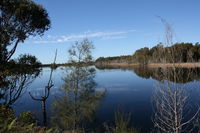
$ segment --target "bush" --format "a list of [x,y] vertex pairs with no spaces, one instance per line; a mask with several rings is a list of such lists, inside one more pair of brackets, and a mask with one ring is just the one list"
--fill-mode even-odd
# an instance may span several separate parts
[[24,124],[30,124],[34,123],[35,124],[36,123],[36,119],[33,113],[29,111],[25,112],[24,112],[20,114],[19,118],[19,122],[23,123]]

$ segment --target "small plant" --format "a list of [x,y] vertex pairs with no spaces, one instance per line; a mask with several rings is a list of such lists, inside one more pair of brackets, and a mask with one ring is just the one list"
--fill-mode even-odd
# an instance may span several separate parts
[[5,124],[5,123],[9,123],[15,118],[14,115],[14,111],[10,108],[8,107],[10,106],[5,105],[1,105],[0,108],[0,129],[1,127],[1,126]]
[[25,112],[24,112],[20,114],[19,118],[19,122],[23,123],[24,124],[29,124],[36,123],[36,119],[33,113],[29,111]]
[[105,127],[106,129],[106,133],[138,133],[140,132],[136,129],[131,127],[129,127],[130,117],[131,119],[131,114],[129,113],[125,113],[121,111],[117,111],[115,114],[115,125],[114,127],[110,127],[106,125]]

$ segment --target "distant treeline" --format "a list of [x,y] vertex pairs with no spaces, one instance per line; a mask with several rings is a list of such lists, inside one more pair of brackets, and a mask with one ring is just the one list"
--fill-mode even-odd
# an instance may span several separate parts
[[131,55],[125,55],[127,56],[122,56],[108,57],[100,57],[96,60],[96,64],[101,65],[105,65],[111,63],[132,63],[133,59],[133,56]]
[[157,45],[151,48],[146,47],[136,50],[134,54],[132,55],[121,56],[111,57],[105,57],[107,58],[101,57],[96,60],[96,64],[99,65],[104,65],[112,63],[134,63],[142,65],[145,65],[151,63],[169,63],[196,62],[200,61],[200,44],[198,43],[192,44],[194,43],[177,43],[171,46],[165,46],[160,43],[160,44]]
[[68,67],[73,66],[78,66],[76,65],[83,66],[89,66],[94,65],[94,62],[86,62],[88,63],[84,62],[79,62],[81,63],[70,63],[56,64],[42,64],[41,67],[49,67],[56,68],[62,66],[70,66]]

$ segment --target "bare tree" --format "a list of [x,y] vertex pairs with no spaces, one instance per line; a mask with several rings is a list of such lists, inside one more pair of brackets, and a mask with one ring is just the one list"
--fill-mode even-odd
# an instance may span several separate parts
[[197,110],[197,111],[188,118],[188,116],[191,110],[190,107],[191,107],[189,103],[188,104],[189,98],[189,94],[187,94],[186,87],[175,82],[171,82],[167,80],[166,80],[159,83],[158,84],[156,89],[155,90],[153,100],[154,98],[154,106],[153,104],[154,110],[154,116],[153,120],[155,128],[157,128],[159,132],[166,133],[180,133],[186,131],[187,131],[187,126],[192,124],[193,121],[197,118],[199,111],[199,106]]
[[[179,84],[178,82],[183,77],[179,78],[181,71],[182,73],[182,69],[180,69],[176,68],[181,66],[177,62],[177,53],[175,53],[175,49],[173,47],[169,49],[167,49],[167,51],[166,56],[170,56],[170,63],[172,63],[172,66],[170,71],[166,68],[162,68],[162,74],[164,78],[163,77],[164,80],[158,82],[155,89],[153,96],[153,108],[154,110],[153,121],[155,129],[155,132],[162,133],[183,133],[194,132],[196,133],[200,131],[194,127],[193,124],[194,121],[197,121],[200,109],[198,106],[197,109],[192,115],[191,112],[191,108],[193,108],[189,102],[190,95],[189,94],[187,90],[188,86],[183,84]],[[161,18],[161,20],[164,25],[166,29],[165,30],[166,45],[170,46],[174,44],[174,39],[173,30],[171,26],[165,20]],[[189,72],[189,74],[184,78],[189,78],[190,74]],[[178,54],[181,58],[181,52],[180,50],[180,54]],[[171,77],[169,77],[169,75],[174,75]],[[174,78],[172,79],[168,79],[170,78]],[[169,81],[172,80],[173,82]]]
[[[55,69],[51,68],[51,70],[48,82],[44,89],[45,90],[44,95],[39,98],[34,97],[31,93],[30,91],[29,94],[33,100],[37,101],[41,101],[42,102],[42,106],[43,118],[43,125],[46,126],[46,100],[48,99],[50,92],[50,90],[53,86],[52,78],[53,70]],[[56,50],[53,64],[51,65],[55,66],[56,59],[57,57],[57,50]]]

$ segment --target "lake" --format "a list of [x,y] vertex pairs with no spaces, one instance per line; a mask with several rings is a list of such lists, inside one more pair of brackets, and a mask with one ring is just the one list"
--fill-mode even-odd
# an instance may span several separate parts
[[[94,87],[95,91],[100,93],[104,93],[102,97],[98,99],[98,102],[95,102],[95,114],[92,123],[92,128],[97,128],[101,131],[104,124],[112,125],[114,121],[115,116],[115,112],[119,110],[131,114],[130,126],[140,129],[144,133],[149,133],[153,129],[154,125],[151,119],[154,119],[153,104],[152,105],[153,99],[154,91],[159,85],[159,81],[161,82],[169,80],[170,84],[171,83],[175,82],[172,80],[176,79],[176,83],[180,86],[184,86],[188,96],[188,102],[191,106],[192,110],[190,115],[194,112],[196,106],[194,105],[200,104],[200,88],[199,84],[200,74],[200,69],[186,69],[181,70],[181,73],[177,72],[178,78],[173,78],[174,73],[171,75],[163,76],[161,73],[162,68],[143,68],[137,67],[133,68],[125,67],[114,67],[104,68],[92,66],[90,67],[96,70],[91,81],[95,83]],[[44,95],[45,91],[44,87],[47,85],[51,71],[51,68],[42,68],[40,74],[35,78],[31,79],[32,81],[25,87],[17,100],[14,101],[11,106],[13,107],[17,115],[22,112],[27,111],[31,111],[35,114],[40,125],[44,124],[43,118],[42,101],[33,100],[29,94],[30,93],[35,97],[39,98]],[[53,110],[52,104],[60,98],[64,97],[64,92],[63,86],[69,84],[69,79],[65,79],[69,74],[73,70],[68,70],[68,68],[63,67],[59,67],[53,71],[52,76],[53,87],[50,90],[50,94],[46,101],[46,112],[47,126],[51,125],[51,118],[55,115],[55,111],[51,111]],[[60,109],[63,107],[57,107],[56,105],[56,109]],[[91,106],[86,106],[89,108]]]

